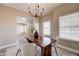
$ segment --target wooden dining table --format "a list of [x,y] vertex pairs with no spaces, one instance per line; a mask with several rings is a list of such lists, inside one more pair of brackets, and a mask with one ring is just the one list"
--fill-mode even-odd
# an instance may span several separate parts
[[41,47],[41,56],[51,56],[52,54],[52,43],[55,43],[56,41],[56,40],[43,36],[43,37],[36,39],[35,39],[31,37],[26,37],[26,38],[29,42],[30,43],[34,43],[40,47]]

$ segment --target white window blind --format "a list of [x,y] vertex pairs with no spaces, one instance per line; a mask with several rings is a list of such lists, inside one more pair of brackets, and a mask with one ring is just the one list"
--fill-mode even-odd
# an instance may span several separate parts
[[68,40],[79,41],[79,12],[71,14],[64,16],[60,17],[59,20],[59,37],[68,38]]

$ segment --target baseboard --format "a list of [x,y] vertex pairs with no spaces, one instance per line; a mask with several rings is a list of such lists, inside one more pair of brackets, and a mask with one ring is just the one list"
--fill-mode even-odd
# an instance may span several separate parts
[[9,44],[4,46],[0,46],[0,49],[9,48],[7,47],[15,46],[17,44],[15,43],[11,43],[13,44]]
[[77,50],[70,48],[60,45],[57,45],[58,47],[71,51],[71,52],[79,54],[79,50]]

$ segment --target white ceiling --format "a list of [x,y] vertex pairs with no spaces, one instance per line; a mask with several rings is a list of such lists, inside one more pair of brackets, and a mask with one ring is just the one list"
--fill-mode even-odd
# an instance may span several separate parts
[[[8,7],[14,8],[14,9],[20,10],[20,11],[23,11],[27,13],[27,7],[29,5],[31,6],[31,10],[33,14],[35,13],[34,7],[35,7],[35,4],[34,3],[4,3],[3,5],[8,6]],[[41,8],[44,8],[45,9],[43,15],[45,15],[52,11],[56,7],[62,4],[61,3],[39,3],[40,6],[40,10],[41,10]],[[41,11],[40,12],[41,12]]]

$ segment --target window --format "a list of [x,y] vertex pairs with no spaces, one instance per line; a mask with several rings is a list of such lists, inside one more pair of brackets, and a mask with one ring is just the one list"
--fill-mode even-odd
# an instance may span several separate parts
[[38,32],[39,34],[39,20],[35,20],[34,19],[33,24],[35,28]]
[[43,22],[43,34],[47,36],[50,36],[50,21],[47,21]]
[[69,38],[68,39],[68,40],[79,41],[79,12],[72,14],[66,16],[60,17],[59,22],[59,37]]
[[38,23],[34,23],[35,28],[38,32],[39,34],[39,24]]
[[26,32],[26,27],[27,25],[26,24],[18,23],[17,26],[17,31],[19,34],[25,32]]
[[26,18],[22,17],[17,17],[17,34],[22,34],[20,33],[26,32],[26,28],[27,26],[26,22]]

